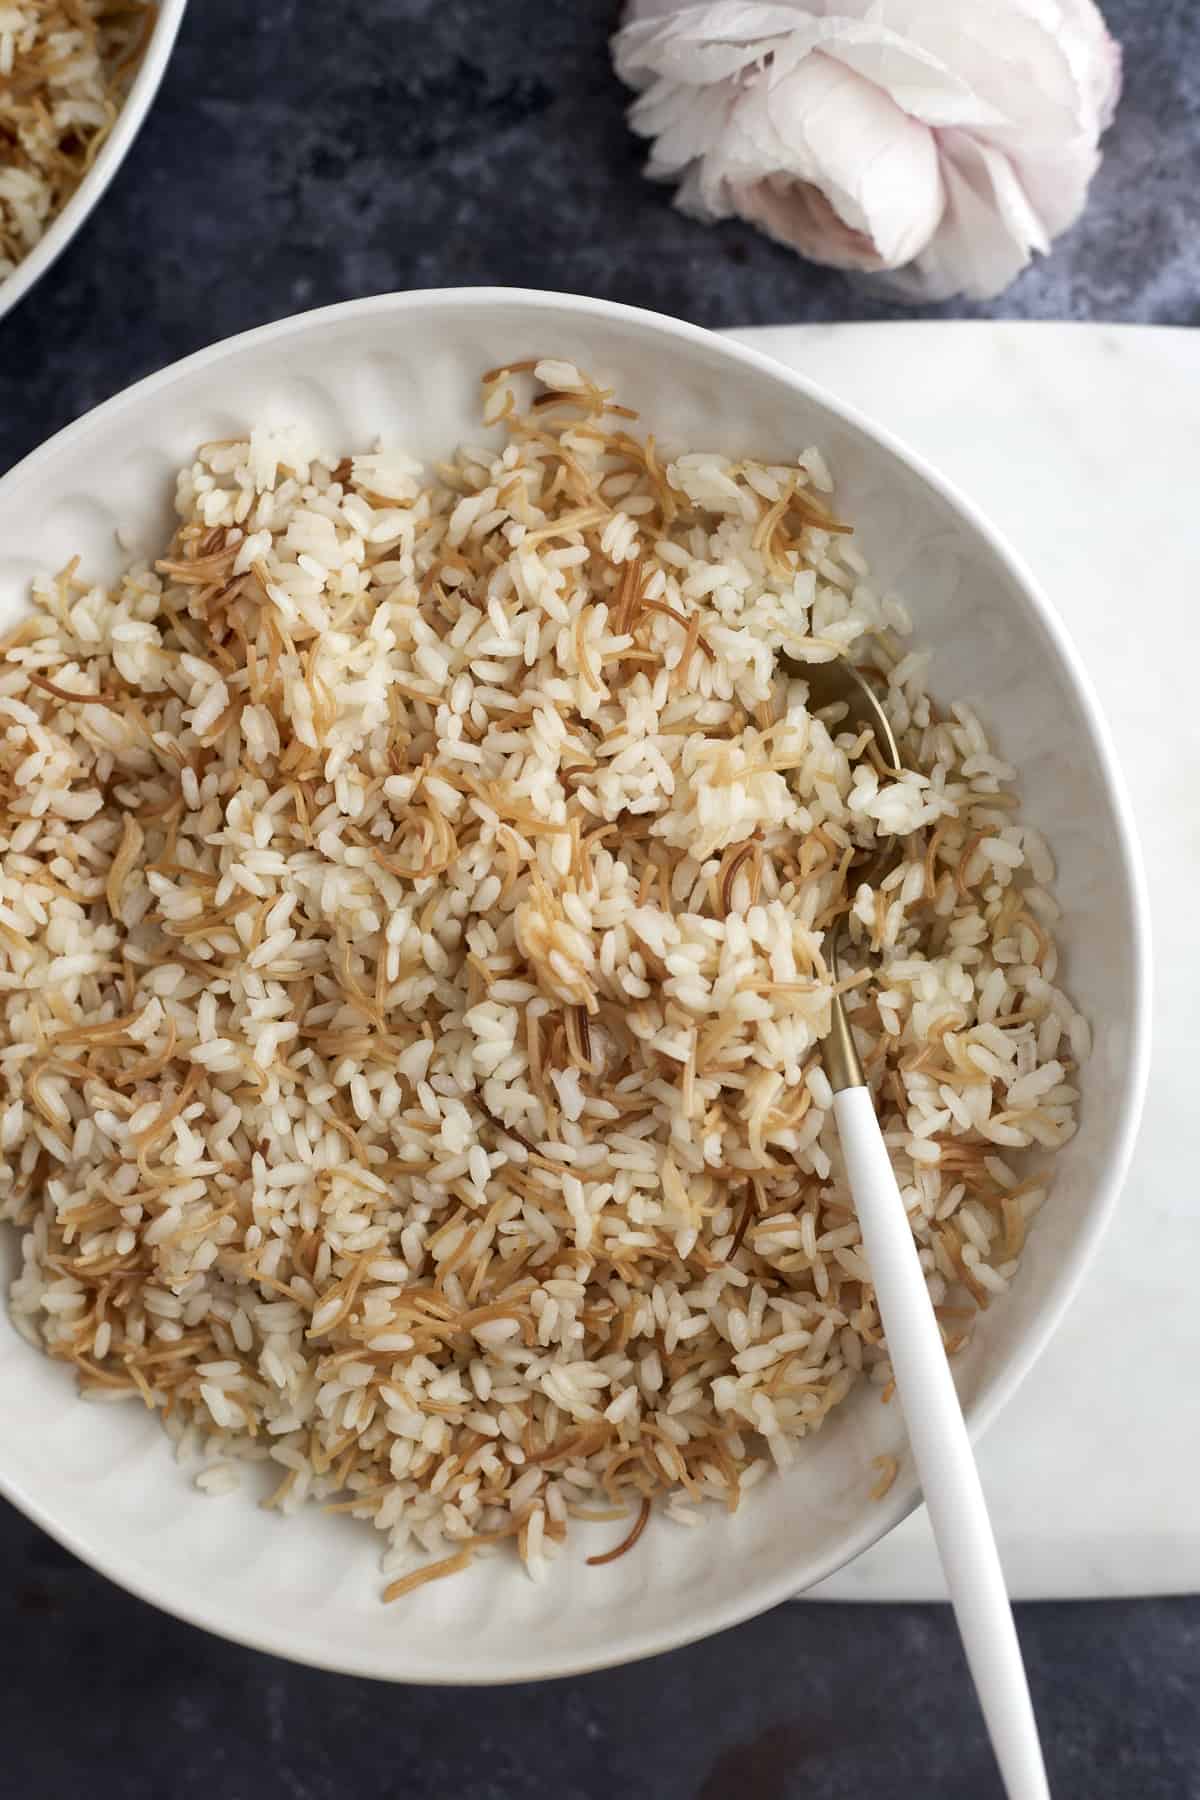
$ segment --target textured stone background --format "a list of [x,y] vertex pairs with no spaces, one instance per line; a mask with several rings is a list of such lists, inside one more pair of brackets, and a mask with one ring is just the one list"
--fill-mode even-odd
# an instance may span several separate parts
[[[11,1512],[0,1517],[0,1794],[10,1800],[396,1800],[1002,1800],[948,1608],[787,1605],[712,1640],[640,1665],[562,1682],[493,1690],[395,1688],[301,1669],[220,1642],[156,1612],[96,1576]],[[1200,1603],[1165,1600],[1020,1607],[1018,1621],[1056,1800],[1200,1800],[1197,1675],[1200,1665]]]
[[[866,287],[803,263],[741,226],[707,230],[673,212],[667,193],[645,184],[605,49],[616,6],[596,0],[193,0],[163,91],[134,151],[95,217],[38,288],[0,327],[0,471],[65,423],[138,377],[213,340],[294,311],[388,288],[496,282],[580,291],[658,308],[708,325],[882,317],[900,313]],[[0,1506],[0,1794],[58,1800],[86,1791],[122,1800],[830,1800],[990,1800],[999,1793],[950,1617],[944,1609],[785,1607],[720,1638],[639,1667],[552,1685],[485,1693],[397,1690],[301,1670],[220,1643],[157,1614],[90,1572],[14,1513]],[[1085,219],[993,306],[931,308],[931,315],[1200,322],[1200,4],[1195,0],[1108,0],[1107,16],[1125,46],[1126,92]],[[1022,1607],[1019,1617],[1056,1794],[1093,1800],[1200,1800],[1200,1600]]]

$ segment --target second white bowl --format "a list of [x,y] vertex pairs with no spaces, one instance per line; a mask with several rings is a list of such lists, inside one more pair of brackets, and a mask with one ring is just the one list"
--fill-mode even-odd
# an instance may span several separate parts
[[159,0],[157,20],[121,109],[85,178],[30,251],[7,278],[0,279],[0,319],[24,297],[76,234],[104,194],[130,148],[158,90],[182,20],[186,0]]

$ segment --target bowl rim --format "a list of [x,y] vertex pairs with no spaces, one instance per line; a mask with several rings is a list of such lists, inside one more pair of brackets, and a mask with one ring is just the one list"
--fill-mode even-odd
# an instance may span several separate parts
[[90,169],[63,208],[57,213],[37,243],[0,284],[0,319],[17,306],[73,239],[102,198],[126,156],[156,96],[177,37],[187,0],[157,0],[158,16],[128,92],[118,114]]
[[[549,290],[487,286],[419,289],[370,296],[296,314],[213,343],[131,385],[60,430],[0,478],[0,491],[30,482],[39,493],[42,467],[77,438],[105,423],[113,425],[143,401],[237,353],[285,342],[327,325],[438,308],[554,308],[579,318],[622,322],[652,338],[713,350],[724,360],[773,379],[782,388],[809,399],[869,438],[923,479],[985,543],[1024,594],[1075,693],[1117,826],[1112,869],[1132,926],[1132,989],[1129,1060],[1109,1164],[1086,1219],[1055,1272],[1043,1310],[984,1394],[965,1408],[971,1440],[976,1442],[1023,1382],[1066,1313],[1109,1225],[1126,1178],[1142,1113],[1149,1073],[1152,963],[1148,893],[1131,803],[1109,729],[1090,678],[1059,615],[1018,553],[970,499],[903,441],[825,388],[756,349],[685,321],[621,303]],[[552,1665],[531,1662],[509,1672],[465,1658],[454,1677],[404,1674],[380,1667],[376,1653],[327,1649],[318,1631],[298,1642],[263,1618],[252,1627],[229,1624],[203,1594],[163,1593],[161,1578],[147,1579],[129,1552],[94,1549],[72,1526],[56,1519],[54,1505],[25,1490],[0,1467],[0,1494],[85,1562],[142,1600],[229,1641],[327,1671],[389,1681],[449,1685],[501,1685],[571,1676],[633,1662],[699,1641],[798,1595],[796,1581],[784,1573],[758,1581],[732,1602],[702,1607],[688,1619],[640,1631],[635,1640],[573,1655]],[[922,1502],[914,1481],[885,1499],[806,1577],[806,1589],[829,1577],[883,1537]]]

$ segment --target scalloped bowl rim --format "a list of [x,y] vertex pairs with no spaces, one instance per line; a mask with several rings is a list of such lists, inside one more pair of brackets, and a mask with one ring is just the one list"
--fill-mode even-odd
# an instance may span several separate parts
[[[554,307],[584,324],[590,319],[621,323],[659,341],[668,355],[672,343],[704,347],[721,361],[771,379],[782,392],[805,398],[868,438],[925,482],[996,557],[1033,611],[1085,717],[1092,753],[1117,824],[1113,875],[1122,890],[1131,934],[1132,969],[1128,1059],[1106,1172],[1050,1283],[1049,1297],[983,1395],[965,1406],[972,1439],[983,1432],[1026,1377],[1071,1303],[1109,1223],[1129,1165],[1144,1099],[1149,1067],[1151,964],[1148,902],[1130,801],[1092,684],[1061,621],[1020,558],[968,498],[913,451],[850,404],[756,350],[685,322],[613,302],[540,290],[488,287],[422,290],[373,296],[292,316],[211,345],[131,386],[56,434],[0,479],[0,500],[14,484],[40,486],[61,451],[101,425],[116,427],[146,400],[240,352],[282,344],[330,323],[388,317],[402,325],[405,314],[437,308]],[[501,1684],[577,1674],[665,1652],[742,1622],[834,1573],[884,1536],[921,1502],[913,1480],[902,1480],[841,1539],[835,1552],[803,1570],[747,1583],[731,1601],[695,1603],[683,1618],[632,1631],[618,1644],[547,1663],[526,1650],[513,1651],[519,1666],[497,1669],[493,1660],[472,1661],[469,1643],[452,1675],[383,1667],[371,1650],[329,1652],[316,1628],[304,1639],[282,1635],[266,1616],[251,1624],[229,1622],[203,1591],[189,1591],[186,1576],[165,1591],[161,1580],[145,1578],[133,1552],[99,1549],[56,1513],[54,1503],[11,1478],[0,1463],[0,1493],[77,1556],[143,1600],[228,1640],[330,1671],[390,1680],[462,1684]]]

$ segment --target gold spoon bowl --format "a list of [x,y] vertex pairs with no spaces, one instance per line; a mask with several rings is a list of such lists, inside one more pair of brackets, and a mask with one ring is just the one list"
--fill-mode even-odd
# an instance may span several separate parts
[[[844,655],[821,663],[802,663],[785,655],[781,660],[788,674],[808,683],[810,712],[823,712],[841,704],[846,710],[844,724],[852,729],[872,731],[879,756],[890,772],[900,773],[901,761],[896,737],[878,694],[860,670]],[[831,1000],[830,1028],[821,1045],[822,1061],[834,1093],[867,1085],[854,1042],[841,994],[835,991]],[[899,841],[891,835],[883,836],[857,867],[860,879],[875,888],[895,865],[901,852]],[[829,964],[835,980],[839,978],[838,943],[847,927],[843,919],[829,934]]]

